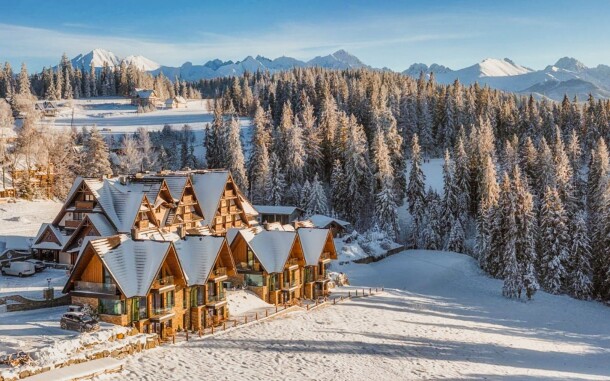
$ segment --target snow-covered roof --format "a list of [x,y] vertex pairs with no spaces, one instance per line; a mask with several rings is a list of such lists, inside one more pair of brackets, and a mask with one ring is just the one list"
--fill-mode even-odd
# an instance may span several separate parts
[[89,213],[87,216],[95,228],[99,233],[102,237],[114,235],[117,233],[116,230],[104,215],[99,213]]
[[303,249],[306,265],[312,266],[317,264],[324,249],[324,247],[328,238],[329,230],[327,229],[303,228],[299,228],[297,232]]
[[268,231],[264,230],[255,235],[250,229],[245,229],[240,232],[265,269],[269,273],[277,273],[282,272],[287,261],[296,236],[296,232],[274,231]]
[[295,231],[295,229],[293,225],[287,224],[282,225],[280,222],[274,222],[266,224],[265,229],[271,231]]
[[[43,223],[40,228],[34,240],[35,244],[31,246],[33,249],[50,250],[60,250],[63,248],[69,237],[62,234],[61,232],[55,225],[47,223]],[[43,235],[47,230],[54,234],[59,243],[47,241],[41,242],[40,241]]]
[[258,212],[253,206],[241,193],[242,192],[238,192],[238,196],[240,201],[241,202],[243,211],[249,216],[256,216],[259,214]]
[[90,241],[93,247],[114,279],[126,298],[146,296],[168,252],[171,243],[147,240],[139,241],[135,241],[122,234],[120,244],[114,247],[108,238],[104,238]]
[[218,206],[228,180],[229,172],[227,171],[212,171],[214,172],[199,173],[193,174],[193,187],[196,196],[201,206],[204,216],[203,224],[210,225],[215,217]]
[[180,199],[183,193],[186,184],[188,179],[186,175],[184,176],[168,176],[164,177],[166,183],[172,197],[176,201]]
[[261,214],[289,215],[292,215],[297,210],[301,212],[303,210],[295,206],[285,206],[263,205],[253,205],[254,209],[258,211]]
[[0,236],[0,254],[2,254],[8,250],[13,250],[26,251],[31,248],[32,240],[30,237],[20,236]]
[[229,245],[231,245],[239,233],[241,229],[237,228],[229,228],[226,233],[226,238]]
[[224,237],[205,236],[199,237],[195,236],[187,237],[184,239],[175,241],[174,243],[179,259],[188,279],[188,285],[204,285],[208,279],[224,241]]
[[151,89],[136,89],[135,91],[135,95],[136,97],[146,99],[156,96],[155,91]]
[[315,214],[317,215],[314,215],[309,218],[316,227],[325,228],[330,224],[333,222],[345,228],[346,228],[351,225],[349,222],[345,221],[335,218],[323,215]]

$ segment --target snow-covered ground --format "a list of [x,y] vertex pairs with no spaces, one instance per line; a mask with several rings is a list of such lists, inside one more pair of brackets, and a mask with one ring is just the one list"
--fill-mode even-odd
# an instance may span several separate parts
[[48,200],[41,200],[29,201],[19,200],[15,203],[6,203],[0,204],[0,241],[2,236],[19,236],[34,237],[37,233],[42,223],[51,222],[55,217],[63,205],[59,202]]
[[[135,132],[140,127],[146,128],[150,131],[159,131],[167,124],[178,130],[187,124],[191,127],[195,140],[195,155],[201,157],[205,154],[203,143],[205,126],[212,122],[213,116],[207,106],[207,100],[189,100],[186,108],[167,109],[161,108],[151,112],[137,114],[137,107],[130,104],[130,99],[121,97],[100,97],[74,100],[61,103],[60,112],[56,118],[44,118],[40,123],[52,128],[89,127],[96,125],[102,134],[117,136]],[[242,134],[242,140],[245,144],[251,140],[251,122],[249,118],[241,118]],[[249,150],[245,146],[246,154]]]
[[[372,264],[342,266],[342,271],[347,272],[354,286],[386,286],[386,291],[371,297],[361,298],[309,312],[298,312],[216,336],[159,348],[127,359],[124,374],[106,377],[112,379],[138,379],[151,380],[200,378],[242,380],[258,379],[277,380],[294,379],[371,380],[435,379],[514,380],[537,379],[610,379],[610,309],[598,303],[580,301],[564,296],[554,296],[539,292],[531,302],[508,300],[500,295],[500,281],[485,277],[470,257],[460,254],[441,252],[407,251]],[[341,288],[335,294],[345,293],[348,289]]]
[[[88,351],[100,350],[100,347],[110,350],[125,343],[119,342],[108,342],[108,338],[120,333],[126,334],[130,329],[101,322],[100,330],[90,333],[80,333],[73,331],[61,329],[59,325],[62,314],[66,312],[66,307],[53,308],[0,314],[0,356],[20,351],[24,351],[30,354],[35,361],[37,367],[49,366],[66,361],[70,358],[78,358],[85,357]],[[0,375],[9,376],[14,370],[5,366],[0,365]],[[146,341],[145,335],[133,336],[132,340]],[[83,350],[86,346],[87,350]]]
[[47,279],[51,279],[51,285],[54,289],[55,297],[61,297],[61,292],[68,278],[67,270],[55,269],[48,268],[41,272],[28,277],[19,277],[4,275],[0,275],[0,297],[12,295],[18,295],[29,299],[38,300],[43,300],[43,289],[46,289],[48,285]]
[[249,312],[267,309],[274,307],[260,299],[257,295],[250,291],[244,290],[239,290],[237,291],[227,291],[227,303],[230,316],[235,316],[242,315]]

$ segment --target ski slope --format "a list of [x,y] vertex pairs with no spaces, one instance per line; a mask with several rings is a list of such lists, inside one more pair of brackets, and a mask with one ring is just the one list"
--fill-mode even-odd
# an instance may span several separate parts
[[[347,272],[353,284],[364,286],[386,286],[384,293],[308,312],[299,312],[213,337],[162,347],[127,359],[123,373],[106,378],[155,380],[176,379],[287,380],[398,380],[415,379],[522,380],[537,379],[602,380],[610,378],[610,309],[598,303],[578,301],[565,296],[554,296],[539,292],[531,302],[508,300],[501,296],[501,282],[484,276],[470,257],[448,252],[407,251],[369,265],[350,264],[334,270]],[[349,289],[337,290],[336,295]]]

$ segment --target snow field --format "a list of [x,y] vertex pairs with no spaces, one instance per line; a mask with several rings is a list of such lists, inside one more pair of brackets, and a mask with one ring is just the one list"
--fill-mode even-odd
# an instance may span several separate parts
[[[370,380],[372,376],[379,380],[426,379],[483,379],[506,380],[547,379],[601,380],[610,378],[610,310],[601,304],[575,300],[565,296],[555,296],[539,292],[533,301],[527,302],[505,299],[500,292],[500,281],[485,277],[469,256],[446,252],[407,251],[369,265],[350,264],[342,267],[356,288],[386,286],[386,292],[341,303],[307,313],[297,312],[218,336],[160,348],[128,358],[123,374],[103,377],[107,379],[141,379],[145,380],[209,378],[238,380],[255,379],[279,380],[296,379]],[[350,288],[334,290],[335,295],[345,294]]]

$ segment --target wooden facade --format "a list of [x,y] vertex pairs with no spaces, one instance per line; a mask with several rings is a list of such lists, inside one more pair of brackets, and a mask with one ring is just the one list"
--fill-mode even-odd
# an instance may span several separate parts
[[[88,305],[97,310],[100,320],[114,324],[126,326],[131,325],[141,332],[156,333],[162,338],[172,336],[175,331],[185,329],[188,323],[188,306],[183,302],[189,291],[185,279],[184,274],[174,248],[170,244],[165,257],[145,293],[141,295],[125,295],[122,288],[129,280],[116,278],[104,263],[103,259],[92,245],[88,245],[64,288],[64,292],[70,292],[73,304]],[[116,244],[119,238],[110,238],[108,242]]]

